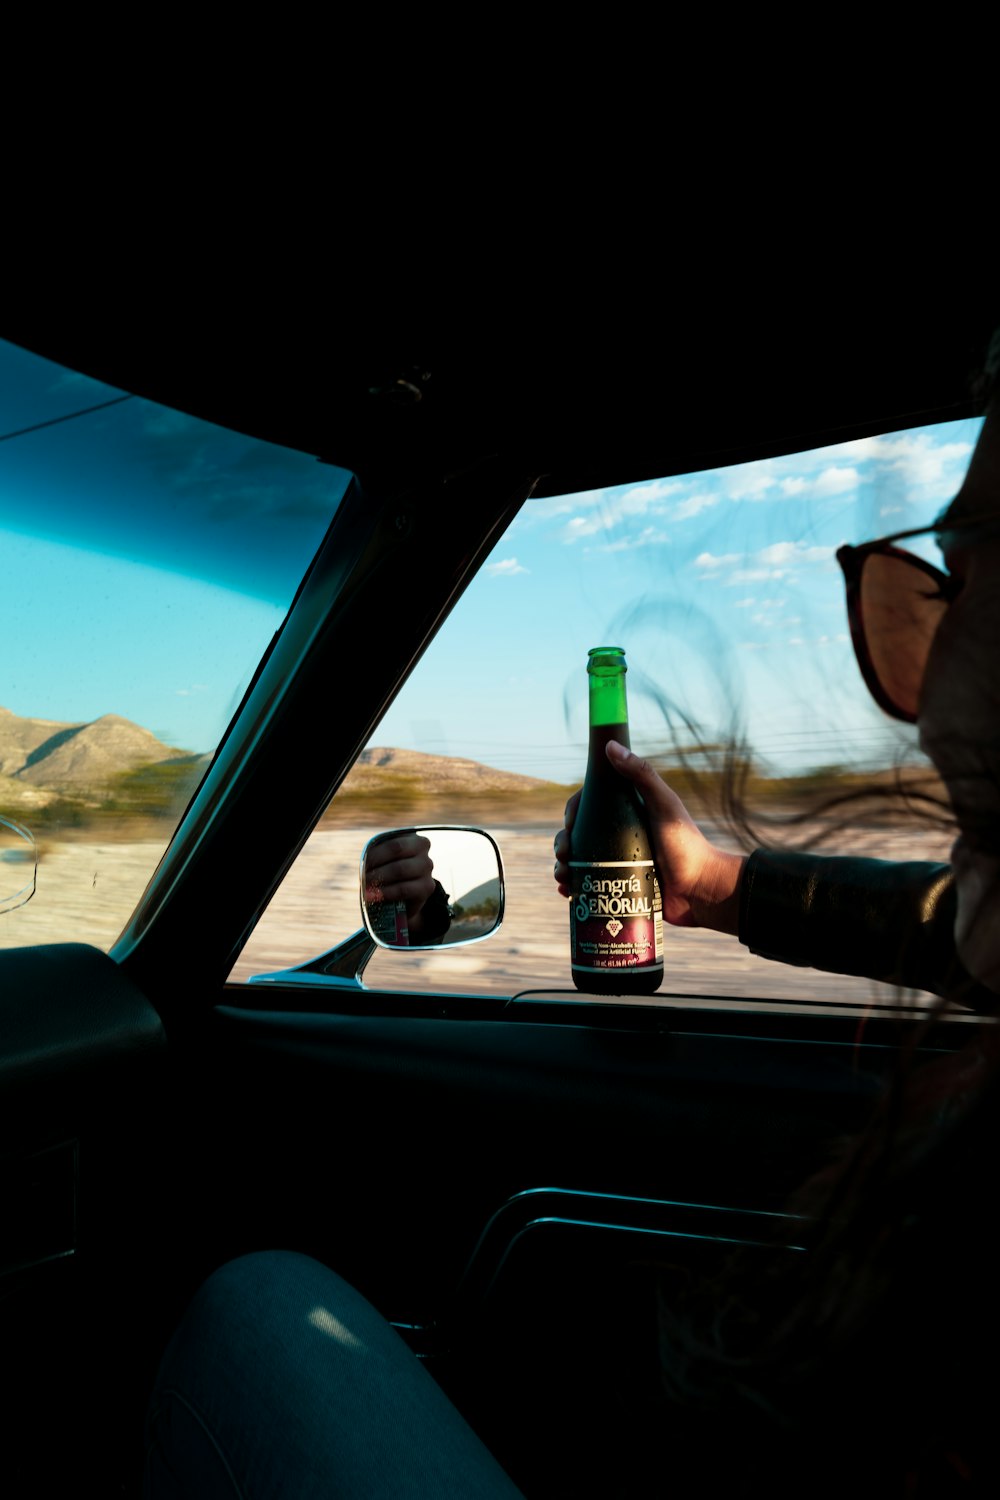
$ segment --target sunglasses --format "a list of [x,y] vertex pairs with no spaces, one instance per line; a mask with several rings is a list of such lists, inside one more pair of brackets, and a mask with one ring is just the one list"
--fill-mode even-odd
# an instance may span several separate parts
[[931,563],[895,545],[902,540],[996,522],[996,516],[941,523],[899,533],[856,547],[844,545],[835,554],[845,576],[848,617],[853,646],[864,680],[877,704],[892,717],[915,724],[930,650],[941,620],[960,587],[959,582]]

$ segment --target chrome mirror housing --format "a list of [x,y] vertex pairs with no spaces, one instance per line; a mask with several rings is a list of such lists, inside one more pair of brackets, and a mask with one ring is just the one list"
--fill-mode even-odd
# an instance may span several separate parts
[[461,827],[429,826],[394,829],[378,835],[366,844],[360,863],[361,914],[367,933],[378,946],[389,949],[463,945],[483,939],[499,928],[504,912],[504,878],[499,848],[491,836],[482,830]]

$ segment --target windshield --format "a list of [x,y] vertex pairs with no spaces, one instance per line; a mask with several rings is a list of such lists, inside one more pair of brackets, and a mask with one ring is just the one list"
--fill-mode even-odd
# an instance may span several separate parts
[[350,476],[303,454],[246,437],[119,391],[0,341],[0,623],[6,648],[0,671],[0,910],[0,947],[74,939],[110,947],[130,915],[329,525]]

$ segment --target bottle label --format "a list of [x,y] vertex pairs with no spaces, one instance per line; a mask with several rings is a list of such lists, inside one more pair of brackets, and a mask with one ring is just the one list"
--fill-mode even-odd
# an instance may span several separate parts
[[389,945],[394,946],[409,946],[409,940],[406,901],[368,901],[368,914],[372,929],[376,936]]
[[662,910],[661,897],[653,861],[630,862],[571,862],[571,965],[580,970],[646,969],[662,963]]

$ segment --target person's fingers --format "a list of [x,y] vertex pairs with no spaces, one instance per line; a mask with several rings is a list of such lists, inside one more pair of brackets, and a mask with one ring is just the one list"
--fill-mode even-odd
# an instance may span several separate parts
[[403,881],[411,881],[429,876],[434,867],[432,861],[428,856],[421,854],[410,858],[398,859],[380,866],[377,870],[368,869],[367,873],[368,879],[381,886],[387,886]]
[[380,883],[366,886],[366,900],[370,903],[404,901],[408,904],[423,904],[430,897],[434,890],[434,880],[427,875],[416,878],[399,880],[386,884]]
[[555,845],[556,861],[552,868],[552,872],[559,889],[559,895],[570,895],[570,828],[561,828],[553,841]]
[[554,842],[555,861],[554,866],[554,877],[559,893],[568,899],[571,894],[569,861],[571,849],[570,833],[577,814],[580,798],[579,790],[571,796],[566,805],[565,812],[565,826],[555,835]]
[[403,856],[389,860],[372,868],[370,863],[366,866],[365,879],[366,900],[372,901],[426,901],[434,889],[433,862],[425,851],[431,847],[427,839],[409,836],[404,840],[390,841],[390,845]]
[[397,861],[425,855],[431,846],[429,840],[424,836],[413,833],[405,833],[391,839],[386,839],[369,847],[366,858],[366,869],[373,870],[380,869]]
[[662,779],[650,762],[636,755],[628,748],[615,741],[609,741],[607,748],[607,756],[616,770],[630,780],[641,793],[646,804],[654,818],[658,816],[667,819],[682,819],[687,823],[691,820],[682,801]]
[[375,894],[375,903],[369,898],[370,905],[380,902],[396,903],[405,902],[408,908],[416,909],[423,905],[431,896],[434,890],[434,881],[403,881],[386,888],[380,887]]

